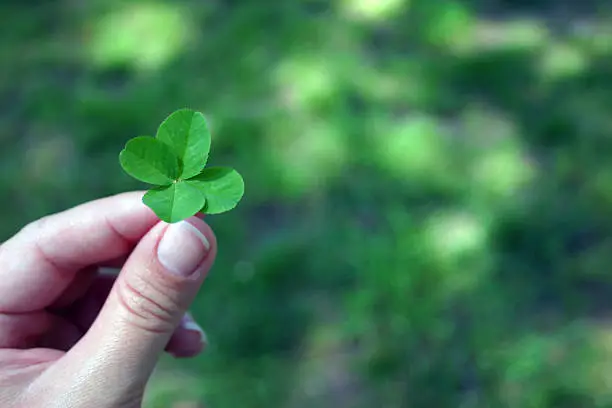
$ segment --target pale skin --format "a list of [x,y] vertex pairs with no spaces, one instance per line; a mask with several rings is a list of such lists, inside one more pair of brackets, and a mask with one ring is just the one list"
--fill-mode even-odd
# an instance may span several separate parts
[[[204,349],[206,341],[199,327],[185,315],[215,259],[217,248],[214,234],[201,217],[192,217],[178,228],[162,222],[141,202],[143,192],[131,192],[93,201],[31,223],[0,246],[0,408],[79,408],[84,407],[129,408],[140,407],[146,385],[161,355],[166,352],[178,357],[193,357]],[[99,267],[114,267],[121,272],[117,276],[100,273]],[[198,236],[202,241],[180,241]],[[172,229],[173,246],[168,246]]]

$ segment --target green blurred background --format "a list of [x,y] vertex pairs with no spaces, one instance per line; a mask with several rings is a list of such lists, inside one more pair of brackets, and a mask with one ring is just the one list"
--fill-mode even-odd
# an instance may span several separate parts
[[158,124],[173,110],[186,106],[206,112],[213,132],[212,164],[235,166],[246,179],[246,196],[235,211],[209,218],[220,244],[219,260],[194,305],[194,316],[205,326],[211,342],[207,353],[189,362],[164,359],[148,390],[146,407],[281,407],[424,407],[494,408],[499,407],[612,407],[612,277],[612,47],[612,11],[598,1],[313,0],[233,1],[3,0],[0,5],[0,241],[34,219],[103,196],[143,187],[121,171],[117,155],[130,137],[154,133]]

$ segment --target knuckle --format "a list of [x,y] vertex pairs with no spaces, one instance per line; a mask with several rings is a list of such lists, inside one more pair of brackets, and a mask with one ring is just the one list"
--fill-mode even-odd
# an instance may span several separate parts
[[132,324],[146,331],[156,333],[169,333],[173,331],[175,327],[175,322],[179,305],[173,300],[171,295],[148,284],[142,281],[136,282],[132,282],[128,279],[119,279],[117,282],[117,295],[119,303],[126,313],[128,317],[128,323]]
[[46,225],[48,225],[50,220],[51,216],[47,215],[42,217],[27,224],[19,231],[19,235],[37,235],[44,230]]

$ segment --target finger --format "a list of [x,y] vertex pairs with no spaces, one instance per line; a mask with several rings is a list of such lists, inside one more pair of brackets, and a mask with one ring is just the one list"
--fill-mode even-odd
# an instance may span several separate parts
[[70,307],[66,315],[67,318],[80,328],[83,333],[87,332],[97,317],[107,299],[110,292],[116,280],[116,276],[108,275],[99,275],[83,298]]
[[101,267],[108,268],[118,269],[122,268],[126,261],[129,255],[129,253],[116,258],[111,260],[103,261],[97,265]]
[[[0,313],[0,348],[27,348],[36,345],[64,350],[64,348],[57,345],[67,345],[72,346],[82,335],[75,336],[69,334],[75,332],[74,327],[70,327],[63,317],[53,313],[49,313],[48,310],[20,313]],[[88,270],[81,272],[66,291],[54,305],[58,308],[75,303],[78,298],[86,294],[96,278],[97,268],[88,268]],[[45,336],[54,341],[44,340]],[[71,340],[64,340],[69,336]]]
[[[116,390],[116,398],[126,398],[126,393],[136,393],[146,384],[160,356],[200,287],[216,256],[216,242],[212,231],[201,219],[194,217],[189,220],[170,225],[160,222],[142,239],[132,253],[116,281],[103,308],[88,332],[83,337],[66,355],[61,361],[45,374],[54,377],[60,375],[75,381],[95,375],[99,380],[98,386]],[[108,404],[92,392],[91,401]]]
[[83,336],[83,332],[74,323],[63,317],[59,316],[54,316],[53,322],[48,331],[44,333],[36,344],[41,347],[49,348],[62,351],[67,351],[75,345]]
[[61,358],[64,354],[63,352],[56,350],[41,348],[31,348],[26,350],[4,349],[0,349],[0,360],[2,363],[2,367],[5,371],[10,368],[27,369],[32,369],[36,371],[42,371],[43,365],[47,365]]
[[50,310],[55,310],[65,308],[71,305],[86,294],[98,275],[98,268],[94,266],[92,267],[88,267],[78,272],[73,280],[64,291],[48,308]]
[[197,355],[203,351],[208,344],[207,336],[201,327],[196,323],[191,314],[186,313],[181,320],[179,327],[174,332],[165,348],[166,351],[177,358],[192,357]]
[[[110,275],[101,275],[96,277],[89,290],[83,297],[72,305],[64,315],[76,327],[83,333],[87,332],[95,320],[103,306],[114,283],[116,276]],[[206,348],[207,344],[207,336],[198,324],[194,320],[190,313],[186,313],[166,346],[165,351],[171,354],[175,357],[192,357],[198,354]]]
[[39,311],[20,314],[0,314],[0,349],[5,348],[10,348],[21,349],[30,348],[35,346],[55,349],[65,351],[70,348],[82,337],[83,333],[78,326],[63,316],[59,316],[45,311]]
[[129,253],[140,239],[159,221],[152,211],[142,203],[142,192],[133,192],[112,196],[87,203],[58,214],[45,217],[28,225],[12,238],[0,246],[0,312],[9,312],[13,313],[34,311],[48,306],[55,301],[70,284],[76,273],[84,267],[120,257]]
[[34,312],[15,314],[0,313],[0,348],[18,348],[22,349],[31,347],[37,343],[42,335],[48,331],[52,326],[54,322],[54,316],[45,311]]

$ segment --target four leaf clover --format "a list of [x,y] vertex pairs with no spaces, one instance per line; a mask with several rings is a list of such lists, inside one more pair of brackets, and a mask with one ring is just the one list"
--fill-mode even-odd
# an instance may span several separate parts
[[231,210],[237,205],[244,193],[244,180],[236,170],[226,167],[205,167],[211,146],[211,138],[206,121],[202,113],[187,109],[181,109],[171,114],[159,127],[156,137],[142,136],[131,139],[119,155],[120,164],[127,173],[139,181],[154,185],[143,197],[144,204],[150,207],[161,220],[170,223],[174,223],[190,217],[199,212],[207,214],[217,214]]

